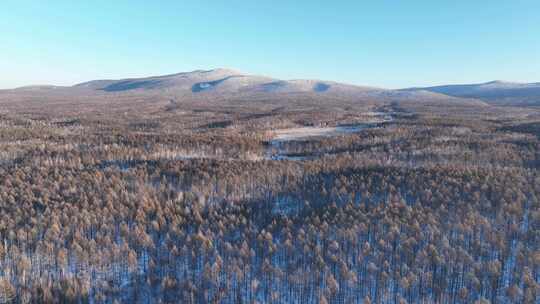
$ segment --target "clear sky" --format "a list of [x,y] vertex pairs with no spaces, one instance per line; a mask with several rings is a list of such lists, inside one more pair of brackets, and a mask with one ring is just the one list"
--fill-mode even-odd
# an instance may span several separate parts
[[392,88],[451,83],[483,82],[496,79],[525,82],[540,82],[540,0],[376,0],[322,1],[316,0],[182,1],[94,0],[90,1],[66,0],[2,0],[0,7],[0,89],[32,84],[52,84],[67,85],[94,79],[147,76],[221,67],[234,68],[248,73],[266,75],[284,79],[311,78]]

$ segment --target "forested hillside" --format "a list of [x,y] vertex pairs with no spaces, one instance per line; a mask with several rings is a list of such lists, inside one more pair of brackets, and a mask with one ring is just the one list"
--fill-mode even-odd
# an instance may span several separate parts
[[[168,102],[162,103],[141,99],[130,103],[105,101],[64,103],[28,102],[0,103],[0,244],[0,303],[477,303],[540,303],[540,116],[536,109],[448,106],[410,102],[379,105],[346,103],[321,104],[300,100],[288,104],[240,101],[223,104]],[[290,129],[318,128],[316,134],[298,138],[276,137]]]

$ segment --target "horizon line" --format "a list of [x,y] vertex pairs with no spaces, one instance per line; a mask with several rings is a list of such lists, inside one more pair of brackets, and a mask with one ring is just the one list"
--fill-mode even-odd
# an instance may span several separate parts
[[85,81],[72,83],[73,84],[60,84],[60,85],[48,83],[22,85],[20,86],[0,88],[0,90],[15,90],[34,87],[48,87],[69,88],[95,81],[115,81],[141,79],[151,78],[166,77],[200,72],[204,73],[221,70],[235,72],[239,72],[238,76],[258,76],[272,78],[278,80],[288,81],[301,80],[308,80],[326,82],[333,82],[348,85],[362,87],[371,87],[388,90],[396,90],[419,89],[448,86],[482,85],[495,83],[512,84],[525,85],[540,84],[540,82],[530,81],[532,82],[511,81],[498,79],[489,81],[465,82],[452,82],[429,85],[417,85],[394,88],[390,88],[378,85],[354,83],[345,81],[340,81],[328,79],[310,78],[295,78],[285,79],[277,78],[261,73],[247,73],[235,68],[223,67],[216,67],[218,68],[204,69],[196,69],[189,71],[185,71],[172,73],[156,74],[148,76],[129,76],[121,78],[111,78],[107,77],[101,78],[96,78]]

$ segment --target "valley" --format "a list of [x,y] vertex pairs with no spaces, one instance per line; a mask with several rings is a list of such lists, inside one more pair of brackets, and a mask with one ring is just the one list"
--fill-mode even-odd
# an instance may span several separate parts
[[0,253],[0,297],[39,299],[45,304],[58,299],[68,303],[104,302],[261,303],[432,303],[470,303],[482,298],[494,302],[534,303],[539,296],[540,162],[540,109],[530,106],[494,106],[481,101],[421,93],[412,95],[368,89],[339,89],[332,83],[323,90],[318,82],[280,83],[278,88],[250,91],[249,87],[261,81],[266,88],[268,79],[215,81],[232,72],[214,71],[138,80],[92,82],[69,88],[20,89],[0,92]]

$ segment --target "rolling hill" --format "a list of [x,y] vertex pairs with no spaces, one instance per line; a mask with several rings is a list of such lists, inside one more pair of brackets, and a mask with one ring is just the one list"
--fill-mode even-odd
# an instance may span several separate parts
[[352,85],[322,80],[283,80],[265,76],[251,75],[231,69],[215,69],[211,70],[200,70],[160,76],[111,80],[95,80],[70,86],[32,86],[0,91],[0,102],[8,100],[29,100],[34,101],[41,100],[82,99],[86,102],[93,100],[114,99],[126,101],[139,98],[184,101],[182,102],[203,100],[207,102],[250,101],[264,101],[288,104],[303,101],[314,102],[318,104],[353,103],[361,103],[377,105],[393,103],[402,103],[409,104],[414,103],[439,105],[478,106],[486,106],[484,102],[476,98],[450,96],[434,90],[423,90],[419,89],[409,90],[391,90],[373,87]]
[[492,81],[487,83],[475,84],[453,85],[448,85],[418,88],[412,88],[401,90],[409,92],[426,91],[462,98],[472,98],[479,99],[491,104],[498,105],[527,106],[540,106],[540,83],[518,83],[499,81]]

